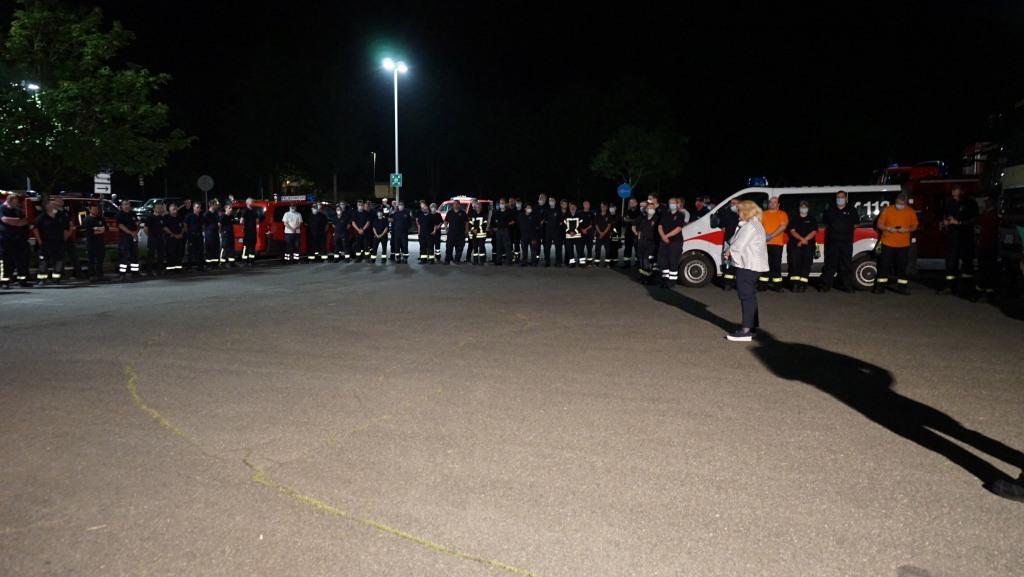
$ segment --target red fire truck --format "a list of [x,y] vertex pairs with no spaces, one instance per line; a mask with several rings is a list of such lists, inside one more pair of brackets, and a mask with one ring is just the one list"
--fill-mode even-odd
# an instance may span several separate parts
[[[304,223],[310,222],[312,203],[304,196],[283,196],[279,200],[269,201],[260,200],[253,203],[254,207],[259,212],[259,220],[257,225],[256,252],[257,256],[279,256],[283,254],[285,245],[283,217],[293,204],[302,215]],[[240,255],[242,249],[244,232],[242,226],[238,221],[241,211],[245,206],[245,202],[237,201],[232,204],[235,222],[234,227],[236,250]],[[300,252],[305,254],[307,245],[307,228],[304,224],[301,231],[300,240]],[[333,232],[328,230],[328,238],[333,238]]]

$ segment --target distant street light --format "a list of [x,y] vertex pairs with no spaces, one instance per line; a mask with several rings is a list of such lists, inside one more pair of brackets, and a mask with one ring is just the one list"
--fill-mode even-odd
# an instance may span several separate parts
[[[407,65],[401,61],[397,62],[390,58],[384,58],[382,65],[385,70],[392,72],[393,76],[394,96],[395,140],[394,144],[395,148],[395,174],[399,174],[399,154],[398,131],[398,77],[399,73],[405,74],[408,70]],[[396,187],[396,193],[395,202],[397,206],[400,195],[400,187]]]
[[29,92],[33,92],[34,93],[39,91],[41,87],[37,83],[23,80],[20,85],[23,89]]

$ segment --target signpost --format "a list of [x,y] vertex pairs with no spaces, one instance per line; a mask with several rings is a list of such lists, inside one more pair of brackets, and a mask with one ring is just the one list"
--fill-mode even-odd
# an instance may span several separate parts
[[111,171],[99,171],[94,177],[94,194],[101,196],[111,194]]
[[390,173],[390,183],[392,188],[399,189],[403,186],[403,177],[401,173]]
[[214,180],[211,176],[203,174],[197,181],[197,186],[204,194],[204,208],[208,209],[209,205],[208,200],[208,192],[214,188]]

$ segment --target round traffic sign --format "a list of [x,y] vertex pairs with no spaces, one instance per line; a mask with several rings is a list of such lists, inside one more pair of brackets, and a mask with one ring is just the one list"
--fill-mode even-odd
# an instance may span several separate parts
[[197,185],[200,190],[204,192],[208,192],[214,188],[214,180],[211,176],[203,174],[197,181]]
[[627,199],[631,196],[632,192],[632,188],[629,184],[623,183],[617,188],[617,192],[618,196],[622,199]]

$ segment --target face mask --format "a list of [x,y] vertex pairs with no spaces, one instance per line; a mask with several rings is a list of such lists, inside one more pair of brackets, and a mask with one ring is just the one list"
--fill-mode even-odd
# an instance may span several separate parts
[[504,204],[500,204],[499,207],[500,210],[504,211],[506,209],[506,205]]
[[648,216],[654,216],[656,212],[657,211],[653,208],[648,208],[647,211]]
[[614,215],[616,213],[616,209],[614,208],[610,208],[609,210],[610,214]]
[[522,209],[522,203],[517,202],[515,206],[516,206],[517,209]]
[[400,204],[398,206],[398,210],[402,211],[403,210],[405,209],[404,205]]
[[737,213],[738,209],[736,205],[732,205],[731,204],[730,209],[733,213]]
[[836,202],[837,207],[844,207],[846,204],[846,199],[844,198],[838,198],[837,197]]
[[380,219],[384,218],[383,217],[383,213],[378,212],[377,214],[377,218]]
[[676,212],[679,206],[673,203],[670,203],[669,206],[669,210],[673,212]]
[[552,208],[554,208],[556,206],[556,202],[553,200],[549,202],[549,206]]
[[337,209],[336,212],[338,216],[341,216],[343,214],[343,210],[341,209]]
[[906,205],[904,204],[898,203],[894,206],[899,210],[900,210],[904,209]]
[[525,208],[525,213],[528,215],[532,213],[532,208],[527,208],[526,210]]
[[807,216],[809,212],[809,209],[805,208],[801,208],[800,207],[799,212],[801,216]]
[[429,209],[431,214],[437,213],[436,212],[436,208],[433,208],[433,207]]
[[357,208],[358,212],[362,212],[364,211],[364,207],[360,206]]
[[313,208],[312,211],[313,214],[317,214],[319,211],[319,209],[317,208]]

